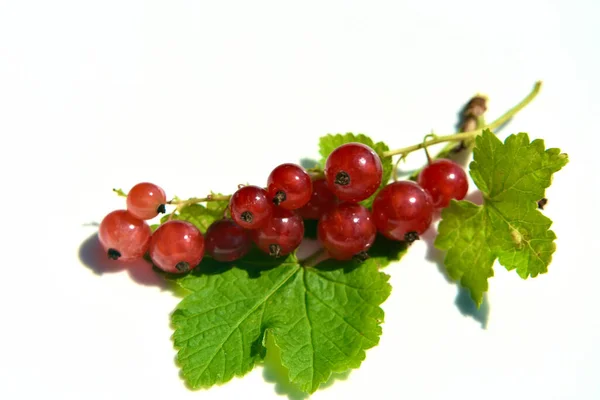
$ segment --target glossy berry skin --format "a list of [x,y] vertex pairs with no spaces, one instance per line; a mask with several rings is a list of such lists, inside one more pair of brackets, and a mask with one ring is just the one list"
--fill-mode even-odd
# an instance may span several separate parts
[[379,232],[391,239],[401,241],[406,241],[410,242],[418,238],[418,236],[427,230],[431,223],[434,209],[430,195],[417,184],[411,181],[398,181],[388,185],[378,193],[373,203],[372,210],[373,218]]
[[159,227],[152,235],[149,248],[149,254],[154,264],[165,272],[174,273],[184,273],[196,267],[201,261],[204,255],[205,247],[204,239],[202,233],[192,224],[186,221],[173,220],[166,222]]
[[304,224],[302,219],[296,212],[279,208],[275,208],[272,216],[264,227],[251,231],[252,239],[260,250],[275,257],[285,256],[293,251],[299,246],[302,241],[304,233]]
[[348,143],[339,147],[332,152],[327,159],[324,172],[329,186],[331,190],[341,201],[350,202],[358,202],[366,199],[372,195],[377,190],[381,183],[383,170],[380,158],[371,148],[363,144],[357,143]]
[[432,162],[420,172],[417,183],[430,194],[433,202],[434,207],[439,208],[447,207],[452,199],[462,200],[466,195],[468,190],[468,182],[466,173],[462,167],[453,161],[446,159],[440,159]]
[[370,212],[362,205],[350,203],[342,203],[322,215],[318,224],[318,237],[324,247],[332,258],[339,260],[348,260],[354,257],[360,257],[364,256],[375,240],[377,231]]
[[266,224],[273,212],[273,204],[265,190],[256,186],[244,186],[236,191],[232,196],[230,200],[230,214],[235,223],[246,229],[256,229]]
[[313,188],[310,200],[305,206],[296,211],[302,218],[307,219],[318,220],[323,213],[331,209],[337,204],[338,200],[328,187],[327,181],[323,178],[314,181],[312,186]]
[[166,195],[162,188],[154,184],[145,182],[135,185],[129,192],[127,196],[127,210],[136,217],[143,220],[148,220],[154,218],[160,213],[164,213],[165,211]]
[[142,258],[148,248],[151,235],[151,230],[147,223],[134,216],[126,210],[117,210],[108,214],[102,221],[99,227],[98,238],[103,248],[107,253],[110,259],[122,261],[133,261]]
[[251,247],[252,241],[248,231],[245,230],[230,219],[222,219],[212,223],[205,234],[205,242],[206,252],[212,256],[215,260],[222,262],[230,262],[241,258],[247,254]]
[[267,186],[268,195],[274,204],[282,208],[289,210],[295,210],[307,204],[311,197],[312,191],[312,181],[309,175],[301,166],[294,164],[281,164],[274,169],[268,177]]

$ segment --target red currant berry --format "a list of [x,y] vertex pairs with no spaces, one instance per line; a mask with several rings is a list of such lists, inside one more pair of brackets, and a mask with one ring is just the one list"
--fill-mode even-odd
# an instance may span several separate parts
[[202,260],[204,253],[204,239],[202,233],[192,224],[186,221],[173,220],[164,223],[153,233],[149,248],[149,255],[155,265],[166,272],[175,273],[184,273],[196,267]]
[[346,203],[342,203],[322,215],[318,224],[318,237],[324,247],[332,258],[340,260],[346,260],[356,257],[363,259],[367,258],[366,252],[371,246],[375,239],[377,231],[372,219],[371,214],[366,208],[358,204]]
[[350,202],[358,202],[368,198],[377,190],[381,183],[383,170],[380,158],[371,148],[363,144],[357,143],[348,143],[339,147],[332,152],[327,159],[324,173],[331,190],[340,200]]
[[418,236],[427,230],[431,223],[433,215],[433,204],[430,195],[418,185],[411,181],[398,181],[388,185],[379,192],[374,201],[372,209],[374,222],[379,232],[391,239],[395,240],[411,242],[418,239]]
[[205,239],[206,250],[215,260],[223,262],[230,262],[241,258],[247,254],[251,247],[252,243],[249,233],[230,219],[222,219],[212,223],[206,232]]
[[462,167],[453,161],[446,159],[439,159],[431,163],[422,170],[418,178],[418,184],[431,195],[434,207],[439,208],[447,207],[452,199],[462,200],[466,195],[468,190],[468,182],[466,173]]
[[230,214],[235,223],[246,229],[256,229],[267,223],[272,214],[273,206],[265,190],[256,186],[244,186],[236,191],[232,196],[230,200]]
[[337,199],[329,188],[325,179],[319,179],[314,181],[312,185],[313,187],[311,198],[309,202],[303,207],[296,211],[302,218],[307,219],[318,220],[323,213],[331,209],[337,203]]
[[269,220],[266,225],[258,229],[251,231],[252,238],[254,242],[260,250],[275,257],[287,255],[296,249],[302,241],[304,233],[304,225],[301,217],[292,211],[279,208],[275,208],[272,216]]
[[103,219],[99,227],[98,237],[103,249],[107,252],[109,259],[124,261],[132,261],[142,258],[147,250],[150,241],[151,231],[149,226],[143,221],[125,210],[118,210],[110,213]]
[[267,187],[268,195],[274,204],[288,210],[295,210],[305,205],[310,200],[312,192],[312,182],[310,177],[306,171],[300,166],[293,164],[282,164],[275,168],[268,177]]
[[162,188],[151,183],[144,182],[135,185],[129,192],[127,196],[127,210],[134,216],[143,220],[148,220],[154,218],[160,213],[165,213],[166,195]]

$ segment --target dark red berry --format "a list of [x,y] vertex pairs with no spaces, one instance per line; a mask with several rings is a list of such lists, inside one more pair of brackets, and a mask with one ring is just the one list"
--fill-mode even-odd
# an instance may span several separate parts
[[238,259],[247,254],[251,247],[252,243],[249,233],[230,219],[222,219],[212,223],[205,234],[205,244],[207,253],[211,255],[215,260],[223,262],[230,262]]
[[418,184],[430,194],[435,208],[442,208],[448,206],[451,199],[461,200],[466,196],[468,189],[468,182],[466,173],[462,167],[453,161],[446,159],[439,159],[431,163],[422,170],[418,178]]
[[268,178],[267,187],[267,191],[270,199],[272,199],[273,203],[285,209],[294,210],[304,206],[310,200],[312,191],[312,182],[310,177],[306,171],[300,166],[295,164],[281,164],[272,171]]
[[272,215],[273,204],[266,191],[260,187],[254,186],[244,186],[236,191],[232,196],[230,200],[230,214],[235,223],[246,229],[256,229],[265,224]]
[[192,224],[186,221],[173,220],[164,223],[153,233],[149,248],[149,255],[155,265],[166,272],[175,273],[184,273],[196,267],[202,260],[204,253],[204,239],[202,233]]
[[381,183],[383,170],[380,158],[370,147],[359,143],[348,143],[339,147],[332,152],[327,159],[324,172],[329,186],[331,190],[340,200],[350,202],[358,202],[366,199],[372,195],[377,190]]
[[343,203],[336,206],[322,215],[318,224],[318,237],[321,242],[331,257],[340,260],[346,260],[356,257],[363,260],[366,255],[366,251],[371,247],[375,239],[377,231],[372,219],[371,214],[366,208],[359,204]]
[[304,226],[302,218],[293,211],[278,208],[274,208],[272,217],[268,220],[267,224],[255,230],[251,231],[251,235],[254,242],[260,250],[275,257],[287,255],[296,249],[302,241],[304,233]]
[[399,181],[390,184],[383,188],[376,196],[372,208],[373,218],[379,232],[391,239],[395,240],[411,242],[428,229],[432,220],[434,207],[430,195],[417,184],[411,181]]
[[305,219],[309,219],[318,220],[323,213],[331,209],[337,203],[337,199],[328,186],[327,182],[324,178],[313,181],[312,188],[313,186],[312,194],[309,202],[303,207],[298,210],[297,211],[300,216]]

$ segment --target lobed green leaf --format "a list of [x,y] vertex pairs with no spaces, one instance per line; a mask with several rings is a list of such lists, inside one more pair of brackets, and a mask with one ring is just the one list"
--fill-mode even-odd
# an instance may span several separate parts
[[391,293],[387,275],[377,270],[385,262],[376,257],[361,264],[326,261],[314,267],[302,267],[294,255],[278,260],[259,253],[252,253],[244,259],[230,265],[218,263],[210,259],[203,261],[199,268],[176,282],[191,293],[183,299],[171,317],[175,332],[173,337],[184,379],[191,388],[207,387],[225,382],[249,372],[265,355],[265,335],[269,330],[281,352],[282,363],[289,371],[290,381],[298,385],[301,390],[312,393],[334,373],[358,367],[365,357],[365,351],[378,344],[384,315],[380,306]]
[[470,175],[484,197],[483,206],[478,206],[467,201],[452,201],[451,205],[443,211],[435,246],[442,250],[446,250],[445,265],[449,275],[471,291],[472,298],[478,305],[482,302],[483,294],[488,288],[488,278],[493,276],[493,264],[496,259],[509,270],[515,269],[522,278],[533,277],[546,272],[555,250],[555,233],[549,229],[552,222],[537,209],[537,201],[544,197],[546,188],[550,186],[553,174],[569,162],[567,155],[554,148],[546,149],[542,140],[530,141],[526,133],[511,135],[503,143],[488,130],[476,139],[473,161],[470,165]]

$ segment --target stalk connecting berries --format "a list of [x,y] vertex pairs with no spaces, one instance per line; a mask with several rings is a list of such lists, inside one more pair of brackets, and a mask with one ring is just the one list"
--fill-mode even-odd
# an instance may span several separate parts
[[[282,164],[273,169],[266,182],[266,189],[258,186],[242,186],[231,196],[212,195],[203,199],[175,200],[167,201],[163,189],[151,183],[141,183],[134,186],[127,196],[127,210],[118,210],[107,215],[100,226],[99,238],[109,258],[127,261],[142,258],[146,252],[157,267],[169,273],[184,273],[198,267],[205,254],[219,262],[231,262],[245,257],[253,246],[273,257],[283,257],[295,251],[304,239],[304,219],[317,220],[317,236],[329,257],[340,260],[365,260],[378,232],[390,239],[412,243],[431,225],[434,207],[446,207],[451,199],[463,199],[468,188],[466,175],[460,166],[448,160],[431,161],[419,175],[419,182],[401,181],[382,186],[383,169],[380,157],[374,150],[364,144],[352,142],[339,146],[327,158],[322,176],[318,172],[313,180],[307,171],[295,164]],[[171,218],[188,205],[200,202],[227,199],[229,203],[223,209],[223,218],[214,220],[204,235],[197,227],[206,228],[205,221],[197,225]],[[163,223],[152,235],[148,226],[143,220],[153,218],[165,210],[165,204],[176,206],[174,213],[163,219]],[[376,194],[371,211],[358,203]]]

